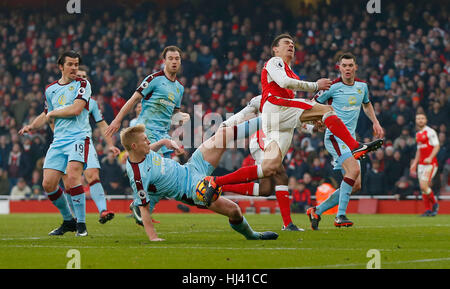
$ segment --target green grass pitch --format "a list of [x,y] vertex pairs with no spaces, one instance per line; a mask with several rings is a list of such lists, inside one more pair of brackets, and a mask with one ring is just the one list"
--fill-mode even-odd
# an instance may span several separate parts
[[160,237],[167,240],[163,242],[149,242],[142,227],[136,225],[128,214],[119,214],[109,223],[102,225],[97,222],[98,214],[87,214],[88,237],[77,237],[71,232],[59,237],[51,237],[46,234],[58,226],[62,220],[58,214],[13,214],[0,216],[0,268],[66,268],[71,258],[66,255],[71,248],[80,251],[79,265],[82,269],[99,268],[117,268],[228,269],[316,268],[339,268],[365,269],[375,255],[368,256],[369,249],[376,249],[379,253],[379,264],[382,269],[399,268],[450,268],[450,215],[439,215],[435,217],[419,217],[415,215],[348,215],[355,224],[353,228],[334,228],[333,223],[333,216],[323,216],[320,226],[321,231],[311,231],[306,215],[293,214],[294,223],[307,230],[304,232],[281,232],[281,215],[246,215],[247,220],[256,231],[272,230],[280,234],[277,241],[248,241],[230,228],[226,217],[213,214],[154,214],[155,219],[162,222],[155,225]]

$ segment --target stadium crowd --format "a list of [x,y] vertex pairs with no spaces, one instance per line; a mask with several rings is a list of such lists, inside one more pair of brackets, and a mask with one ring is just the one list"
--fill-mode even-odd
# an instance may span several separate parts
[[[150,3],[144,3],[134,9],[114,8],[77,15],[61,15],[57,17],[48,12],[21,10],[8,11],[0,10],[0,125],[0,194],[33,197],[43,194],[41,183],[43,158],[52,138],[51,130],[47,127],[25,137],[19,137],[17,131],[44,110],[44,87],[59,78],[60,73],[56,64],[57,56],[66,49],[73,49],[81,52],[96,99],[106,121],[110,123],[123,105],[146,75],[161,69],[159,54],[166,45],[176,45],[183,50],[182,70],[178,78],[185,88],[181,111],[187,112],[194,118],[194,105],[202,105],[203,114],[217,112],[225,119],[226,113],[236,113],[254,96],[260,93],[260,73],[264,62],[270,58],[270,43],[277,34],[288,32],[296,38],[295,62],[291,67],[302,79],[312,81],[322,77],[337,78],[336,59],[341,52],[349,51],[356,55],[359,68],[356,76],[368,83],[372,102],[381,125],[386,131],[386,141],[383,149],[371,154],[363,163],[363,188],[358,194],[377,195],[396,195],[400,198],[419,193],[417,181],[409,172],[409,164],[415,153],[415,112],[424,111],[428,118],[428,124],[438,132],[441,149],[438,155],[439,170],[435,180],[435,192],[446,187],[450,168],[448,123],[450,108],[449,100],[450,90],[450,14],[431,3],[392,2],[378,15],[367,13],[361,5],[322,4],[317,8],[307,6],[294,13],[282,7],[268,9],[264,0],[256,7],[245,7],[246,3],[223,1],[211,9],[201,1],[197,6],[183,2],[175,9],[158,9]],[[324,181],[336,185],[340,182],[332,171],[330,157],[323,147],[323,133],[307,134],[296,132],[289,152],[284,162],[291,180],[289,184],[294,201],[310,203],[318,185]],[[105,144],[97,128],[92,134],[101,163],[101,180],[108,195],[130,193],[124,170],[124,155],[115,158],[105,150]],[[223,174],[253,162],[247,149],[231,149],[226,154],[215,174]],[[372,126],[365,114],[361,112],[357,132],[359,140],[372,139]],[[186,149],[186,155],[176,156],[182,162],[186,161],[193,149]],[[121,126],[126,128],[135,115],[130,115]],[[297,96],[310,98],[314,95],[298,92]],[[121,146],[116,134],[116,146]]]

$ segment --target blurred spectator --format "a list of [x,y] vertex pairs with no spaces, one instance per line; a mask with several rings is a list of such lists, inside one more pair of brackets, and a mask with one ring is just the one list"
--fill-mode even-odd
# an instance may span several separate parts
[[11,193],[10,195],[12,199],[18,199],[29,198],[31,195],[31,189],[26,183],[24,178],[19,178],[16,185],[14,185],[11,191]]
[[297,178],[298,179],[302,179],[304,175],[308,170],[308,166],[304,158],[304,152],[300,150],[296,151],[295,151],[293,159],[290,161],[287,167],[287,174],[289,177],[293,176]]
[[222,171],[230,173],[241,167],[244,159],[244,156],[240,149],[232,148],[234,149],[227,149],[222,156],[221,160],[219,163],[218,168],[224,170]]
[[[387,190],[391,192],[393,191],[395,184],[400,178],[401,177],[405,175],[405,171],[407,170],[407,166],[401,161],[401,155],[399,151],[398,150],[394,151],[392,147],[386,149],[386,153],[389,157],[386,158],[385,168],[384,172],[386,177],[386,180]],[[390,152],[388,154],[388,151],[392,151],[392,156],[390,156]]]
[[310,194],[314,194],[316,193],[317,185],[315,185],[313,184],[311,175],[309,173],[305,173],[303,176],[303,179],[298,182],[300,182],[304,184],[305,188],[309,190],[312,193]]
[[289,178],[289,189],[291,193],[292,197],[291,209],[293,213],[305,213],[307,208],[311,206],[312,205],[311,200],[311,194],[310,190],[306,188],[305,184],[302,181],[298,182],[297,181],[294,177],[290,177],[292,178]]
[[413,193],[413,186],[406,176],[402,176],[402,177],[397,180],[399,181],[396,181],[395,186],[392,192],[392,193],[396,198],[398,200],[405,200],[408,195],[412,195]]
[[362,193],[368,195],[387,195],[386,177],[384,173],[379,170],[380,164],[378,160],[374,160],[372,163],[372,168],[367,172],[365,177],[363,183]]
[[9,195],[11,190],[10,183],[8,178],[7,171],[2,168],[0,168],[0,195]]
[[22,155],[22,150],[19,144],[15,143],[16,144],[13,144],[11,152],[9,154],[7,161],[7,167],[8,175],[10,183],[11,186],[15,186],[18,180],[18,178],[23,176],[23,172],[28,170],[30,163],[26,163],[25,160]]
[[106,194],[113,195],[124,194],[125,190],[124,189],[124,173],[116,158],[114,158],[113,152],[108,152],[107,156],[102,160],[101,165],[100,176],[101,182],[105,190]]

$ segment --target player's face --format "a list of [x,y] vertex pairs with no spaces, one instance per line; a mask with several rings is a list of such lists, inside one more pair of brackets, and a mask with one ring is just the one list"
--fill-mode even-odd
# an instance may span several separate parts
[[427,120],[426,116],[422,114],[418,114],[417,116],[416,114],[416,123],[417,127],[422,128],[427,124]]
[[287,38],[282,38],[281,40],[280,38],[278,45],[278,46],[273,47],[275,56],[279,56],[285,60],[289,60],[293,59],[295,51],[295,48],[294,43],[291,39]]
[[138,150],[142,153],[148,154],[150,151],[150,142],[146,134],[145,133],[141,133],[138,137],[137,146]]
[[353,79],[355,78],[355,74],[357,69],[357,65],[355,63],[353,59],[342,59],[339,65],[339,69],[341,74],[343,78],[348,79]]
[[78,70],[77,74],[76,74],[78,78],[80,78],[87,79],[87,75],[86,71],[80,70]]
[[181,66],[181,56],[178,51],[167,51],[164,61],[166,68],[167,72],[172,73],[177,73],[179,70]]
[[60,68],[64,77],[68,78],[72,80],[76,79],[79,65],[79,59],[77,58],[65,57],[65,61],[63,65],[60,65]]

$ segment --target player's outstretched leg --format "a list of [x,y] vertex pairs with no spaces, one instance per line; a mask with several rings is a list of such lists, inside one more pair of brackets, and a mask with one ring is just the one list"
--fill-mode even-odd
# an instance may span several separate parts
[[232,229],[244,236],[248,240],[274,240],[278,238],[278,233],[268,231],[264,232],[260,232],[254,231],[248,223],[245,217],[243,216],[239,206],[231,200],[221,197],[220,196],[217,200],[212,203],[209,209],[217,213],[227,216],[229,219],[229,223]]
[[356,148],[352,150],[352,153],[355,159],[359,159],[363,157],[369,152],[374,151],[378,149],[383,145],[384,141],[382,139],[378,139],[369,143],[363,143],[361,144]]

